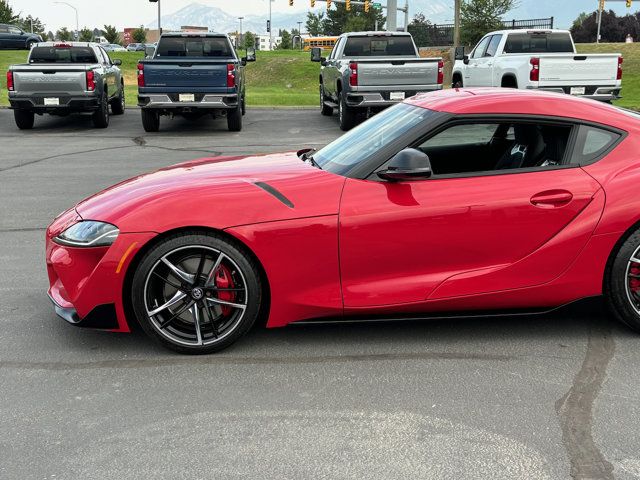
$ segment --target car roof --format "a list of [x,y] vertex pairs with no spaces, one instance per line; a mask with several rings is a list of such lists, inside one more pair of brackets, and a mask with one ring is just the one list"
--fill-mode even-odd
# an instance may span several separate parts
[[411,36],[410,32],[403,32],[397,31],[399,32],[385,31],[359,31],[357,32],[350,32],[344,33],[339,36],[346,37],[353,37],[374,36]]
[[570,34],[570,30],[558,29],[534,28],[525,28],[521,29],[505,29],[501,30],[493,31],[486,35],[505,34],[515,34],[538,33],[548,33],[546,34],[555,33]]
[[636,130],[640,130],[640,116],[637,120],[631,114],[611,105],[605,103],[564,94],[534,90],[524,90],[504,88],[464,88],[460,89],[452,88],[429,93],[418,94],[404,102],[432,110],[444,112],[456,115],[470,115],[474,114],[495,115],[507,114],[522,115],[536,115],[552,117],[562,117],[599,123],[626,130],[632,125]]
[[93,42],[84,42],[62,41],[49,41],[45,42],[40,42],[36,45],[39,47],[49,47],[59,45],[69,45],[72,47],[94,47],[101,46],[97,43]]
[[227,37],[227,33],[203,32],[194,31],[188,32],[184,32],[179,31],[175,32],[170,32],[162,33],[161,37]]

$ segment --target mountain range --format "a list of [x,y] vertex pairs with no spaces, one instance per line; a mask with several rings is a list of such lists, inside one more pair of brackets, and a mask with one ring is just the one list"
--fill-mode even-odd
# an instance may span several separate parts
[[[505,20],[520,19],[543,18],[554,16],[556,28],[568,28],[579,14],[584,11],[593,11],[596,7],[596,2],[587,2],[580,0],[521,0],[516,7],[505,15]],[[239,21],[236,15],[227,12],[220,8],[200,3],[192,3],[177,11],[162,16],[162,25],[164,29],[179,30],[181,26],[189,25],[196,26],[208,26],[210,30],[225,33],[236,31],[239,26]],[[453,0],[409,0],[410,14],[422,13],[433,23],[453,23]],[[290,13],[276,12],[272,14],[273,31],[276,32],[280,29],[290,29],[298,27],[297,22],[306,20],[306,12],[298,10]],[[244,14],[243,25],[243,31],[251,31],[257,33],[266,33],[266,22],[269,15]],[[606,9],[613,9],[617,14],[622,15],[629,12],[624,2],[609,2]],[[402,26],[403,14],[399,11],[398,22]],[[157,26],[156,21],[152,21],[146,26],[153,28]],[[398,5],[404,5],[404,0],[399,0]]]

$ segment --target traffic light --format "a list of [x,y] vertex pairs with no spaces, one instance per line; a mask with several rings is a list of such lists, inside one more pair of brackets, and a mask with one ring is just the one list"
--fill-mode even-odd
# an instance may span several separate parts
[[351,0],[345,0],[345,3],[346,11],[350,11],[351,9]]
[[315,0],[310,0],[310,4],[313,9],[315,6]]
[[326,0],[327,9],[330,9],[332,2],[332,0]]
[[[289,0],[289,6],[293,6],[294,4],[294,0]],[[272,0],[268,0],[270,1]]]
[[631,8],[632,4],[632,0],[626,0],[626,6],[627,8]]
[[604,10],[605,6],[605,0],[599,0],[599,10],[602,11]]
[[369,12],[370,8],[370,0],[364,0],[364,12],[367,13]]
[[270,33],[271,31],[271,24],[270,20],[268,20],[266,21],[267,25],[267,33]]

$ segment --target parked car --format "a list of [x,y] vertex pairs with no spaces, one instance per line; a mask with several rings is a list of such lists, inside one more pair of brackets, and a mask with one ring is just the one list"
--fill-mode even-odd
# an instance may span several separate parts
[[546,92],[504,89],[449,89],[413,97],[380,113],[323,148],[262,156],[208,158],[188,162],[130,179],[81,202],[55,219],[46,232],[46,260],[50,284],[49,295],[58,314],[74,325],[128,332],[135,322],[165,346],[184,353],[206,353],[222,349],[237,340],[258,321],[275,328],[303,320],[414,319],[509,313],[541,313],[583,298],[604,294],[615,316],[640,331],[640,195],[640,115],[597,102]]
[[19,129],[29,129],[33,127],[35,114],[66,115],[73,112],[90,112],[95,127],[104,128],[109,125],[109,104],[114,115],[123,114],[125,106],[124,81],[119,68],[120,60],[112,61],[99,44],[82,42],[61,43],[53,42],[38,43],[30,50],[27,64],[11,65],[7,74],[7,83],[10,106],[14,111],[15,121]]
[[403,32],[354,32],[341,35],[328,58],[322,57],[322,49],[312,48],[312,61],[321,62],[320,81],[320,108],[323,115],[332,115],[334,109],[338,109],[341,130],[349,130],[357,123],[358,114],[370,109],[377,111],[399,102],[418,93],[442,89],[444,80],[443,71],[444,64],[442,58],[421,58],[410,34]]
[[249,51],[245,57],[239,59],[227,34],[176,33],[162,34],[157,47],[150,47],[148,54],[152,57],[140,61],[138,65],[138,104],[141,108],[142,123],[146,132],[158,132],[161,115],[186,115],[192,118],[208,114],[226,116],[229,130],[239,132],[242,128],[242,117],[245,112],[245,81],[244,68],[247,62],[255,60],[255,51]]
[[145,51],[145,45],[141,43],[131,43],[127,45],[126,50],[129,51]]
[[118,44],[103,44],[102,46],[105,51],[110,52],[122,52],[127,50],[122,46]]
[[623,57],[619,54],[578,54],[569,30],[503,30],[489,33],[483,37],[469,55],[464,55],[464,47],[457,49],[452,77],[453,87],[489,87],[493,86],[526,89],[538,89],[575,95],[603,101],[610,101],[619,97],[621,86]]
[[7,24],[0,24],[0,49],[25,49],[29,50],[35,44],[44,40],[40,35],[26,32],[19,27]]

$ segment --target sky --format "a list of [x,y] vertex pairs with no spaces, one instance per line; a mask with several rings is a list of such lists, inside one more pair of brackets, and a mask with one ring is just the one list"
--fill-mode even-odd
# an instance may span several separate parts
[[[157,3],[151,3],[147,0],[109,0],[104,3],[96,2],[92,0],[65,0],[77,8],[78,12],[80,28],[100,26],[106,24],[115,25],[118,29],[152,22],[157,16]],[[7,0],[14,10],[25,16],[30,14],[41,19],[49,30],[55,31],[64,25],[75,30],[75,13],[73,9],[65,5],[55,4],[53,0]],[[268,13],[268,0],[162,0],[162,14],[172,13],[191,3],[197,2],[221,8],[227,13],[239,15]],[[294,7],[289,7],[288,0],[276,0],[272,5],[272,11],[290,12],[301,11],[306,11],[310,9],[308,0],[294,0]],[[317,2],[315,10],[325,9],[324,2]],[[109,6],[101,9],[100,5]]]

